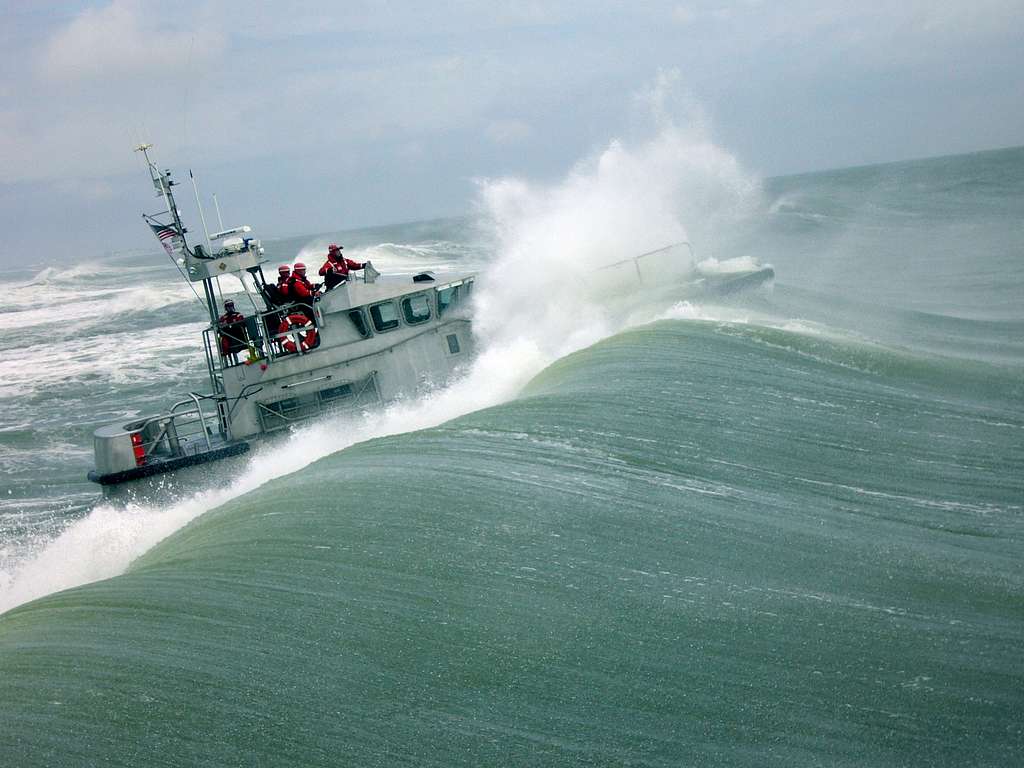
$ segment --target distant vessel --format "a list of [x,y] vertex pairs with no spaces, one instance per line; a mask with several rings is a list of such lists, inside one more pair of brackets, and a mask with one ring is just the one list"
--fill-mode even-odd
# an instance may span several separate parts
[[[98,428],[94,433],[95,469],[88,473],[89,480],[108,486],[248,452],[250,442],[331,411],[368,407],[394,399],[427,383],[442,383],[474,350],[467,302],[475,282],[473,273],[437,277],[427,272],[409,278],[383,277],[368,264],[361,279],[350,278],[307,304],[275,304],[262,269],[264,250],[247,225],[206,235],[206,245],[189,245],[172,190],[176,182],[150,158],[148,143],[137,148],[145,157],[156,192],[167,209],[144,217],[188,282],[201,284],[211,324],[201,335],[211,391],[186,393],[164,413],[124,420]],[[248,298],[244,320],[226,326],[218,323],[220,280],[227,275],[238,279]]]

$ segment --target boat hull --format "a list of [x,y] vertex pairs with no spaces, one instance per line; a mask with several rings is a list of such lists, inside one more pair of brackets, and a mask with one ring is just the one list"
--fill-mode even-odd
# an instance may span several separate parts
[[199,465],[247,453],[251,446],[247,441],[238,441],[218,448],[185,456],[150,461],[132,469],[102,474],[93,469],[88,474],[88,480],[104,486],[116,485],[130,481],[170,472],[186,467]]

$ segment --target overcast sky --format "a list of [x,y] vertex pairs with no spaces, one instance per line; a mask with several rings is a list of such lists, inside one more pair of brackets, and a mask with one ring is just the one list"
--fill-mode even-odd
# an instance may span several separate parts
[[584,2],[580,0],[505,3],[464,0],[430,3],[394,0],[287,3],[122,0],[54,3],[0,0],[0,260],[52,261],[69,248],[80,257],[155,244],[138,215],[154,205],[143,168],[130,148],[141,139],[154,143],[160,164],[174,168],[184,181],[191,166],[207,195],[216,191],[229,222],[248,221],[264,237],[318,232],[469,212],[480,177],[560,178],[577,161],[636,129],[636,97],[667,71],[707,118],[713,138],[755,174],[773,175],[1024,144],[1024,0],[876,0],[864,3],[799,0],[716,2]]

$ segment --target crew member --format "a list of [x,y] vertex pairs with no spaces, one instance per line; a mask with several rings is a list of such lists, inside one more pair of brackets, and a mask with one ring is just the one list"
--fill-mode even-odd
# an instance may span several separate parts
[[301,262],[295,262],[292,273],[286,284],[288,299],[300,305],[300,309],[311,321],[315,322],[312,304],[319,286],[311,285],[306,276],[306,265]]
[[244,316],[236,310],[234,301],[226,300],[224,304],[225,313],[218,318],[218,324],[220,336],[220,350],[223,357],[230,359],[233,363],[237,363],[237,352],[248,348],[249,338]]
[[347,280],[350,270],[362,270],[366,265],[344,257],[342,253],[343,246],[332,244],[328,248],[327,260],[320,269],[319,274],[325,278],[324,286],[328,291]]
[[279,275],[276,287],[279,298],[278,305],[287,303],[288,299],[288,283],[290,276],[291,268],[286,264],[278,266],[278,271]]
[[283,315],[272,311],[276,308],[288,304],[287,289],[287,282],[290,276],[291,268],[287,265],[281,265],[278,269],[278,279],[276,284],[264,283],[261,292],[267,304],[268,313],[264,317],[264,322],[268,330],[277,328]]

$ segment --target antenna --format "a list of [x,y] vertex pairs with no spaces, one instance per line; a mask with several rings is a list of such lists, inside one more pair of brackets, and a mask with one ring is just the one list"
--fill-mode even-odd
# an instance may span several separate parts
[[[154,186],[157,190],[157,195],[164,197],[172,218],[178,226],[182,241],[184,241],[184,229],[181,225],[169,187],[174,183],[159,172],[154,162],[150,158],[148,152],[154,146],[150,143],[141,143],[133,149],[137,152],[142,152],[152,177]],[[180,263],[176,260],[168,249],[167,255],[184,280],[189,286],[200,305],[206,306],[199,296]]]
[[[154,187],[157,191],[157,196],[163,198],[167,206],[167,212],[171,218],[175,232],[175,236],[180,239],[180,247],[185,256],[186,260],[191,256],[185,236],[186,230],[183,224],[171,189],[176,183],[171,178],[170,170],[161,171],[148,154],[153,145],[146,143],[138,145],[134,150],[142,152],[146,160]],[[212,324],[216,325],[217,321],[216,300],[211,283],[211,278],[207,277],[202,280],[204,287],[204,293]],[[152,226],[153,217],[143,214],[146,221]],[[201,217],[203,212],[200,205],[199,210]],[[207,232],[207,244],[209,248],[209,238]],[[202,223],[206,229],[205,218]]]
[[[204,231],[207,247],[207,251],[212,257],[213,251],[211,241],[203,209],[198,191],[197,183],[191,169],[190,168],[189,173],[193,188],[197,205]],[[217,311],[214,307],[223,303],[223,294],[219,278],[209,279],[203,281],[209,285],[215,285],[219,301],[213,297],[212,292],[210,296],[211,302],[210,306],[212,322],[216,326],[217,318]]]
[[212,195],[217,215],[219,227],[222,232],[224,228],[223,223],[216,193]]
[[153,145],[148,143],[141,143],[134,150],[143,153],[158,197],[163,197],[167,207],[167,212],[171,217],[177,229],[178,234],[183,238],[186,230],[181,221],[179,212],[170,187],[177,183],[171,180],[169,169],[161,172],[153,159],[148,154]]
[[190,177],[194,190],[197,206],[203,226],[206,240],[208,253],[212,255],[213,251],[212,246],[203,208],[201,204],[196,181],[191,168],[189,172]]

